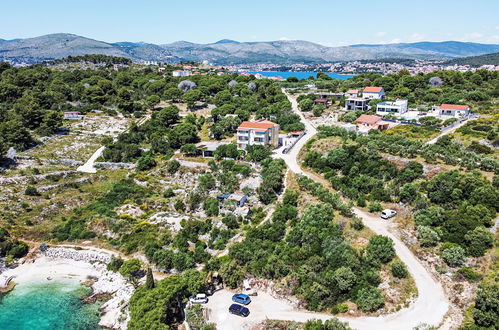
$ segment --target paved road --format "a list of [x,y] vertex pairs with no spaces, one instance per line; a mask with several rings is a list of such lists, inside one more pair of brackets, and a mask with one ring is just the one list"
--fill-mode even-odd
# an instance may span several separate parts
[[[393,240],[396,252],[400,259],[404,262],[415,281],[418,291],[418,297],[410,306],[395,313],[377,317],[343,318],[342,320],[349,322],[350,326],[357,329],[411,329],[422,323],[438,326],[442,322],[449,308],[448,300],[440,283],[434,279],[430,272],[426,270],[414,255],[400,239],[391,232],[390,228],[391,222],[382,220],[378,217],[354,207],[354,213],[363,219],[364,224],[377,234],[389,237]],[[298,174],[306,175],[314,179],[313,176],[303,170],[298,163],[297,156],[302,146],[316,134],[316,128],[302,115],[294,98],[286,94],[292,105],[293,111],[300,116],[306,127],[307,133],[287,155],[278,154],[274,155],[285,160],[290,170]],[[287,320],[302,321],[312,318],[326,319],[331,316],[324,314],[313,314],[308,312],[294,311],[283,313],[272,313],[271,318]]]

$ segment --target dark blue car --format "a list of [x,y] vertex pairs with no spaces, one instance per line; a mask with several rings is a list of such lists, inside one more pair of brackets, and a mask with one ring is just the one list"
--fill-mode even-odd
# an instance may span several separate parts
[[229,308],[229,312],[232,314],[238,315],[240,316],[247,317],[250,313],[249,309],[243,306],[236,304],[232,304]]
[[246,305],[248,305],[251,301],[250,297],[248,295],[244,294],[234,294],[232,297],[232,301]]

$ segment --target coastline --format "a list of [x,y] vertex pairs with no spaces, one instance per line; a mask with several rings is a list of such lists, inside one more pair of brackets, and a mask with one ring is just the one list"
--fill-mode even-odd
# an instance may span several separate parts
[[82,286],[87,282],[92,281],[90,286],[92,290],[91,296],[98,296],[107,295],[112,297],[100,307],[102,314],[98,326],[111,329],[126,329],[129,320],[128,303],[134,291],[134,287],[129,283],[118,273],[108,271],[104,260],[108,260],[113,253],[100,249],[82,248],[78,250],[66,247],[53,247],[44,252],[39,252],[33,259],[27,260],[15,268],[5,270],[0,276],[7,278],[12,276],[15,283],[41,282],[58,281],[78,281]]

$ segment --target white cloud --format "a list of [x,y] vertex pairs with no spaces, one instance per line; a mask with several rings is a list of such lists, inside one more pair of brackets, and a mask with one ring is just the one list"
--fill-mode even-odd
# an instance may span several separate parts
[[392,44],[400,43],[402,42],[400,38],[395,38],[385,43]]
[[419,41],[424,40],[425,36],[422,34],[416,32],[414,33],[410,36],[409,40],[415,42],[415,41]]
[[462,38],[459,38],[464,41],[476,41],[482,38],[483,36],[483,34],[478,32],[471,32],[473,33],[469,33],[465,34]]
[[387,32],[378,32],[374,35],[378,37],[382,37],[386,36]]
[[494,28],[497,30],[499,30],[499,25],[498,25]]
[[287,41],[292,40],[290,38],[286,37],[282,37],[278,39],[282,41]]

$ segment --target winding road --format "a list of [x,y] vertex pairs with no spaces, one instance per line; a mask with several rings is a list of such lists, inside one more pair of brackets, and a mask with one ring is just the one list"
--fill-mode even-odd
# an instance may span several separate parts
[[[443,321],[449,308],[449,303],[442,286],[423,266],[410,250],[391,230],[393,223],[382,219],[357,208],[353,208],[355,214],[363,220],[364,224],[377,234],[387,236],[393,240],[395,250],[398,256],[406,265],[415,282],[418,291],[418,295],[409,307],[402,309],[397,312],[375,317],[339,317],[341,321],[348,322],[350,327],[357,329],[363,329],[370,330],[374,329],[389,330],[412,329],[423,324],[435,326],[445,330],[451,328]],[[315,313],[293,308],[291,304],[272,297],[265,293],[254,298],[251,308],[251,315],[246,319],[228,314],[226,308],[227,303],[230,299],[230,292],[224,290],[211,297],[208,307],[211,313],[210,322],[215,322],[218,329],[226,329],[247,328],[266,319],[273,319],[303,322],[313,319],[327,320],[331,318],[331,314]],[[297,143],[289,153],[276,152],[272,157],[284,159],[290,171],[316,179],[313,175],[303,170],[298,163],[298,155],[301,149],[318,131],[299,111],[297,101],[284,91],[292,105],[293,111],[300,116],[307,132]]]
[[[442,322],[449,308],[448,300],[441,285],[422,265],[419,261],[404,243],[395,235],[390,230],[391,222],[383,220],[357,208],[354,208],[354,213],[358,216],[363,219],[364,224],[377,234],[386,236],[392,239],[394,243],[394,247],[399,258],[406,264],[408,269],[415,281],[418,291],[418,297],[409,307],[392,314],[376,317],[346,318],[343,321],[348,321],[351,326],[357,329],[411,329],[422,323],[438,326]],[[305,126],[307,133],[288,154],[283,155],[279,155],[286,163],[291,171],[295,173],[305,175],[313,179],[312,176],[301,168],[298,162],[298,154],[300,150],[317,132],[316,128],[307,120],[299,110],[296,99],[285,93],[292,105],[293,110],[301,119]],[[295,316],[299,318],[299,313]]]

